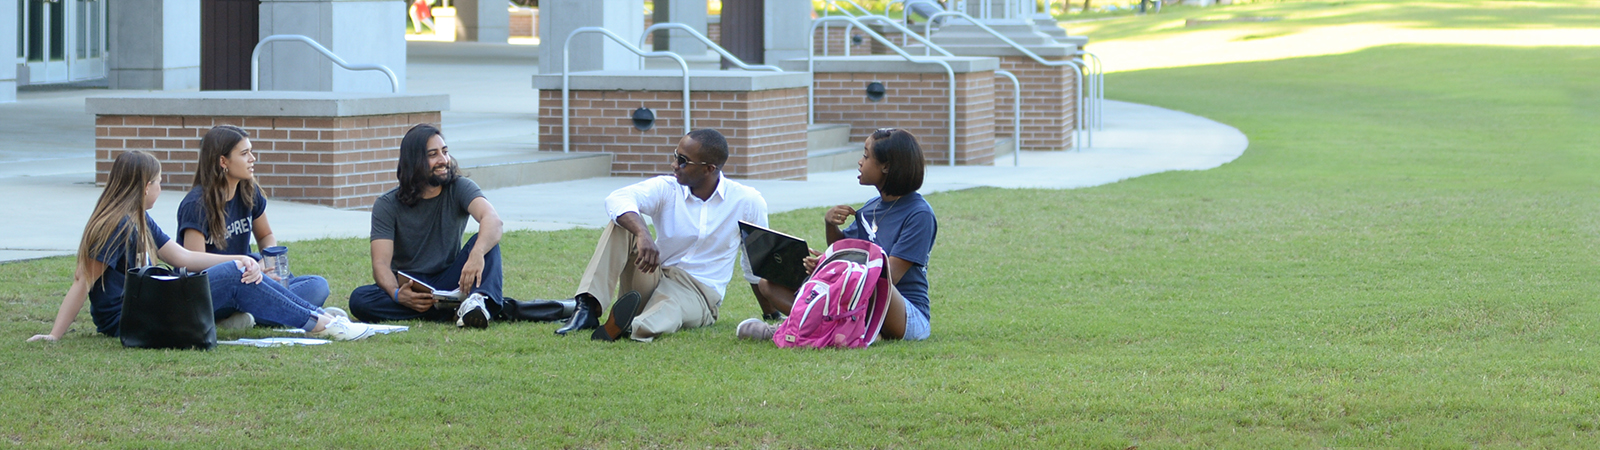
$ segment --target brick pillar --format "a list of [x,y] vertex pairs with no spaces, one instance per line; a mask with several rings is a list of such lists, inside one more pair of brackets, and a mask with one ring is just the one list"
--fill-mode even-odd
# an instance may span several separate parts
[[[1022,84],[1022,128],[1020,149],[1034,151],[1065,150],[1074,147],[1073,132],[1077,119],[1076,113],[1077,73],[1072,67],[1043,65],[1026,56],[1001,56],[1000,67],[1014,74]],[[1012,136],[1013,88],[1009,79],[997,78],[995,83],[995,134],[1006,139]]]
[[[900,128],[915,134],[929,164],[950,164],[950,78],[939,65],[909,63],[897,56],[816,57],[814,77],[815,124],[851,124],[851,140],[859,143],[877,128]],[[955,163],[962,165],[984,165],[993,163],[995,140],[995,103],[996,83],[993,72],[998,65],[996,58],[976,57],[938,57],[951,65],[955,73]],[[887,91],[880,101],[871,101],[866,96],[866,86],[872,82],[882,83]],[[807,62],[803,59],[791,59],[783,62],[785,70],[801,70]]]

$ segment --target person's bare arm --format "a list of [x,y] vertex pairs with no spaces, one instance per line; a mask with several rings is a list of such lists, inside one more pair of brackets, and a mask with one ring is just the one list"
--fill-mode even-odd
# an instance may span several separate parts
[[420,312],[424,312],[432,308],[435,300],[431,292],[419,292],[427,289],[414,285],[409,279],[402,283],[396,276],[391,264],[394,244],[392,240],[386,239],[373,239],[371,243],[371,264],[373,271],[372,276],[376,285],[400,304],[410,309]]
[[468,292],[482,284],[482,273],[485,265],[484,256],[495,247],[501,239],[503,234],[503,222],[491,204],[483,197],[478,197],[469,204],[468,211],[479,224],[479,229],[475,243],[462,269],[458,286],[464,292]]
[[64,298],[56,316],[51,331],[47,334],[34,335],[26,340],[29,342],[41,340],[56,341],[63,337],[81,310],[91,286],[94,282],[98,281],[106,266],[101,262],[94,260],[80,262],[76,268],[73,282]]
[[205,243],[206,239],[201,231],[191,228],[182,230],[184,239],[182,247],[192,252],[205,252]]
[[897,283],[907,271],[916,264],[902,259],[898,257],[890,256],[888,259],[888,274],[891,284]]
[[650,273],[657,269],[660,263],[660,257],[659,252],[642,217],[637,212],[628,212],[616,217],[616,223],[635,235],[636,266],[641,272]]
[[243,255],[223,255],[192,251],[170,240],[157,250],[157,256],[163,261],[178,267],[183,267],[192,272],[200,272],[216,265],[232,261],[242,273],[241,283],[252,284],[260,282],[263,277],[260,264],[253,258]]
[[848,205],[838,205],[826,211],[824,217],[826,240],[829,245],[845,237],[840,228],[856,211],[854,208]]
[[269,222],[264,212],[261,216],[253,220],[252,225],[252,230],[259,248],[263,249],[277,245],[276,241]]

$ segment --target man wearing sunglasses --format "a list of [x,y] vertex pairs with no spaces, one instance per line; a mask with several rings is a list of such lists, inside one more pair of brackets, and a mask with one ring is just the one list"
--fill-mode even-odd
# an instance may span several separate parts
[[[575,330],[594,328],[592,339],[612,341],[623,337],[645,342],[677,330],[714,324],[736,259],[758,300],[761,296],[747,261],[737,257],[740,249],[739,220],[767,226],[767,204],[757,190],[725,178],[721,170],[728,157],[727,140],[714,129],[695,130],[680,139],[671,158],[672,176],[657,176],[612,192],[604,202],[612,222],[607,224],[574,296],[578,307],[569,323],[555,332],[563,336]],[[653,239],[641,215],[649,215],[658,233]],[[610,312],[601,324],[601,313]]]

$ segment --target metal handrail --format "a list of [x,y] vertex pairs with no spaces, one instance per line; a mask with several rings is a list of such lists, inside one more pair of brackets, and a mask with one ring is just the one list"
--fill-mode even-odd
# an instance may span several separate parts
[[[911,11],[910,6],[918,3],[927,4],[934,7],[937,12],[942,12],[946,10],[937,3],[930,0],[891,0],[886,3],[883,16],[887,16],[892,6],[898,3],[902,5],[903,15],[904,19],[909,23]],[[909,45],[909,41],[903,35],[903,40],[902,45]],[[930,18],[928,22],[933,22]]]
[[311,38],[303,35],[272,35],[260,40],[253,50],[251,57],[251,91],[259,91],[259,60],[262,47],[271,42],[288,41],[297,41],[305,43],[344,69],[355,71],[367,70],[382,71],[390,80],[393,93],[399,93],[400,86],[398,77],[392,70],[382,64],[350,64]]
[[1012,81],[1014,86],[1013,117],[1013,143],[1014,166],[1020,166],[1021,137],[1021,123],[1020,119],[1022,98],[1021,99],[1022,90],[1020,82],[1016,76],[1010,72],[1005,70],[994,70],[995,75],[1007,77]]
[[1094,114],[1092,117],[1092,125],[1094,129],[1103,130],[1103,124],[1101,120],[1103,116],[1102,111],[1104,100],[1104,74],[1103,63],[1099,57],[1093,53],[1085,50],[1081,50],[1073,54],[1081,56],[1088,56],[1092,64],[1092,83],[1090,88],[1093,95],[1092,107]]
[[570,103],[569,96],[570,56],[570,45],[573,41],[574,36],[585,33],[599,33],[609,38],[626,49],[642,57],[670,57],[679,63],[683,74],[683,99],[684,133],[688,134],[691,130],[691,113],[690,82],[688,65],[681,56],[669,51],[659,51],[645,52],[629,43],[613,32],[601,27],[581,27],[574,30],[567,35],[562,51],[562,149],[564,153],[570,152]]
[[[825,0],[825,7],[823,11],[824,17],[830,16],[828,7],[832,7],[837,9],[842,13],[850,17],[856,17],[856,14],[850,12],[837,4],[839,0]],[[849,56],[850,47],[849,42],[849,37],[855,25],[847,24],[844,34],[846,43],[844,47],[845,51],[845,56]],[[842,0],[869,15],[871,14],[866,9],[850,0]],[[831,30],[831,27],[824,25],[825,39],[827,32]],[[828,48],[825,44],[823,51],[824,56],[828,56]]]
[[[871,20],[887,24],[891,27],[901,32],[903,37],[915,38],[920,43],[925,44],[925,54],[922,56],[931,56],[930,51],[937,51],[944,56],[954,57],[954,54],[944,49],[925,37],[917,34],[912,30],[886,16],[872,15],[854,17],[860,21]],[[846,49],[848,57],[848,46]]]
[[931,33],[931,24],[936,17],[949,16],[954,16],[963,18],[1042,65],[1057,67],[1062,66],[1071,66],[1077,73],[1077,89],[1075,97],[1076,115],[1078,126],[1074,138],[1076,142],[1077,131],[1087,131],[1088,137],[1084,144],[1092,148],[1092,130],[1087,127],[1088,123],[1085,116],[1084,69],[1075,61],[1050,61],[1045,59],[1023,46],[1004,36],[992,28],[980,22],[972,16],[956,11],[944,11],[933,15],[925,24],[925,33]]
[[737,66],[745,70],[768,70],[776,72],[782,72],[781,68],[770,65],[758,65],[752,66],[747,64],[718,45],[689,25],[678,23],[665,22],[655,24],[645,29],[641,36],[639,47],[642,49],[645,40],[651,32],[663,29],[676,29],[686,31],[693,37],[705,44],[711,49],[730,61]]
[[[946,70],[950,82],[949,95],[948,145],[949,165],[955,166],[955,158],[956,136],[955,129],[956,105],[955,92],[957,81],[952,67],[946,62],[942,60],[921,58],[911,55],[879,34],[867,27],[854,17],[840,16],[829,16],[816,19],[813,23],[807,37],[808,50],[807,73],[814,73],[815,41],[809,37],[814,36],[816,29],[820,25],[836,21],[844,21],[860,27],[871,37],[884,44],[891,50],[909,62],[921,64],[938,64]],[[814,92],[815,82],[808,84],[808,123],[815,123]]]

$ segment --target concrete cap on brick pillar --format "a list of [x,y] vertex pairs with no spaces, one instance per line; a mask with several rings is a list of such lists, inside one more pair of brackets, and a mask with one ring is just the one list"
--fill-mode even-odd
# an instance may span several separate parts
[[94,97],[86,99],[86,112],[96,115],[181,116],[313,117],[345,117],[445,111],[449,109],[449,96],[444,94],[402,94],[290,91],[202,91],[198,92],[162,92]]
[[[804,88],[811,83],[810,73],[802,72],[776,72],[731,70],[727,71],[713,70],[689,70],[690,90],[694,92],[711,91],[727,92],[732,91],[760,91],[793,88]],[[606,90],[681,91],[683,72],[677,69],[653,70],[588,71],[569,73],[570,90]],[[543,90],[561,90],[561,74],[537,74],[533,79],[533,88]]]
[[[945,74],[944,68],[937,64],[911,62],[897,55],[874,55],[872,56],[841,56],[815,57],[813,71],[821,73],[932,73]],[[927,57],[925,58],[941,60],[949,64],[955,73],[969,73],[995,70],[999,68],[999,59],[991,57],[940,57]],[[783,60],[780,66],[785,70],[802,72],[806,70],[807,60],[803,58]]]

